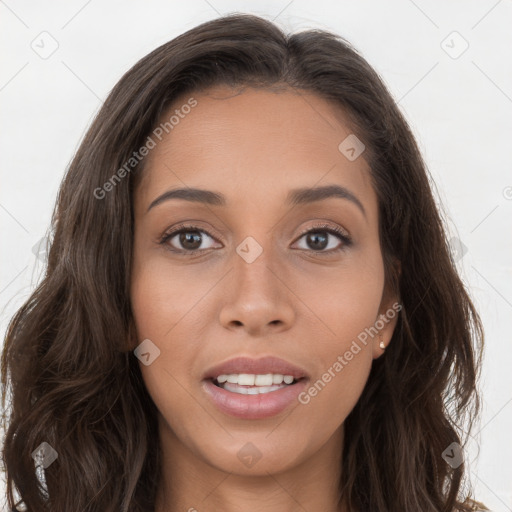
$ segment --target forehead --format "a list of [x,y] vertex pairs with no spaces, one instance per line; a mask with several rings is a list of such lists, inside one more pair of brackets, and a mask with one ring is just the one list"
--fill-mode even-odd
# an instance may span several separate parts
[[[278,92],[272,90],[247,88],[235,90],[226,86],[218,86],[200,93],[184,95],[177,99],[160,120],[160,139],[152,135],[156,143],[147,158],[143,180],[138,195],[140,200],[147,204],[157,194],[167,188],[190,186],[222,191],[226,196],[246,201],[252,199],[271,201],[269,190],[276,191],[281,198],[289,188],[308,187],[337,183],[363,195],[372,194],[368,166],[363,155],[352,162],[339,150],[340,143],[353,134],[348,118],[340,107],[312,93],[289,88]],[[192,98],[196,102],[193,108],[185,108]]]

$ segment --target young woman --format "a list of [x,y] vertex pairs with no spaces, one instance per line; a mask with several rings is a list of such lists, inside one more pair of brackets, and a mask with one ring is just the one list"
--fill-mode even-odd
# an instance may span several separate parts
[[66,512],[113,511],[132,512],[223,511],[428,512],[478,510],[463,488],[465,480],[464,443],[480,408],[476,389],[483,339],[481,321],[456,271],[429,183],[429,176],[410,129],[379,76],[343,38],[317,29],[287,36],[269,21],[249,15],[231,15],[203,24],[156,49],[126,73],[112,91],[84,139],[61,186],[54,214],[47,272],[41,284],[9,324],[2,360],[3,400],[9,402],[3,455],[9,487],[9,506],[15,510]]

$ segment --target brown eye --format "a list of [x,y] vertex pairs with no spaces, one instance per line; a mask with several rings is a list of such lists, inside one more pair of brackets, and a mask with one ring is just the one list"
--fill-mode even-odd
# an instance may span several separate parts
[[352,242],[348,234],[339,228],[326,225],[328,226],[318,226],[308,230],[301,235],[299,239],[300,241],[304,240],[306,246],[299,247],[299,249],[311,250],[315,252],[324,253],[330,253],[339,251],[351,245]]
[[197,253],[212,248],[212,243],[215,239],[204,230],[193,227],[186,227],[180,226],[179,228],[174,230],[170,233],[165,234],[159,243],[168,245],[170,250],[174,252],[189,253]]
[[306,243],[308,247],[314,250],[324,250],[328,243],[328,236],[319,231],[312,231],[305,235],[306,239]]
[[183,232],[178,234],[178,240],[182,247],[186,250],[192,250],[197,249],[201,246],[202,240],[200,232],[196,231],[191,231],[187,232]]

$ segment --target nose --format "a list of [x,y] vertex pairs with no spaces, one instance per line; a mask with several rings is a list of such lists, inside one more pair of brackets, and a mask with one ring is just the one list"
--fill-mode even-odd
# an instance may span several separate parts
[[292,301],[294,296],[289,283],[286,282],[286,276],[276,268],[276,262],[270,260],[270,251],[263,251],[254,262],[249,263],[237,255],[234,259],[234,267],[230,272],[223,291],[223,301],[220,313],[220,322],[223,327],[232,330],[241,329],[253,336],[262,336],[287,330],[293,325],[295,314]]

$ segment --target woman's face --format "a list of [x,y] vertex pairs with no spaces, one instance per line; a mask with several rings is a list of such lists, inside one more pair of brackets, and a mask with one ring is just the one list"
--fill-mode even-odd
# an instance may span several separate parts
[[[161,434],[169,445],[225,472],[255,475],[281,471],[303,462],[330,444],[336,454],[340,452],[343,423],[363,391],[373,359],[383,354],[374,326],[395,300],[384,292],[384,266],[379,242],[377,199],[362,149],[342,116],[331,104],[313,94],[247,89],[240,94],[223,86],[201,94],[193,94],[176,103],[161,122],[176,114],[172,122],[152,136],[155,143],[148,156],[144,179],[136,191],[134,202],[135,226],[131,297],[137,333],[137,345],[141,343],[140,365],[145,384],[159,411]],[[389,319],[380,333],[388,345],[395,322]],[[189,190],[187,198],[161,195],[177,189]],[[212,380],[220,375],[232,375],[222,389]],[[313,191],[326,186],[337,187],[337,193],[321,194]],[[250,360],[222,368],[218,366],[240,357]],[[278,382],[291,374],[298,383]],[[191,193],[192,188],[211,192],[207,194]]]

